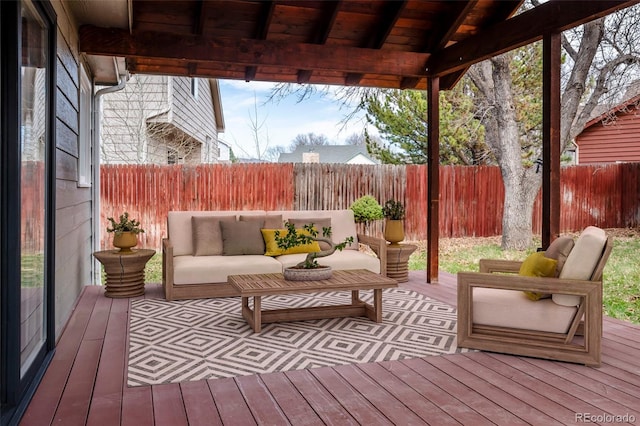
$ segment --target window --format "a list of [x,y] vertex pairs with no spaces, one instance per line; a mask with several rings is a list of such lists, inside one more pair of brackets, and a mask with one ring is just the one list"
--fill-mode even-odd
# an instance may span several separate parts
[[79,125],[80,129],[78,156],[78,168],[77,185],[80,187],[90,187],[92,182],[91,171],[91,155],[92,139],[91,134],[92,128],[91,124],[92,110],[92,86],[84,67],[80,67],[80,100]]

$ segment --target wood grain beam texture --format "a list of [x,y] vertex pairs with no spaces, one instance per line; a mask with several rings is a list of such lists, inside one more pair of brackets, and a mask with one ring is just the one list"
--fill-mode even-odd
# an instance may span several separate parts
[[[325,8],[322,19],[320,19],[317,27],[314,31],[309,42],[313,44],[324,45],[328,38],[335,23],[336,18],[343,3],[342,1],[337,1],[331,2],[327,1],[325,4]],[[299,69],[297,75],[297,82],[301,84],[309,82],[313,72],[311,69]]]
[[606,15],[618,10],[636,4],[639,0],[617,1],[576,1],[554,0],[543,4],[503,22],[497,24],[475,36],[470,37],[432,55],[427,62],[427,73],[432,76],[442,76],[465,68],[473,64],[527,44],[540,40],[543,34],[560,32]]
[[[257,21],[254,38],[258,40],[266,40],[269,28],[275,9],[275,3],[272,1],[264,1],[261,5],[259,17]],[[255,79],[257,71],[257,66],[253,65],[251,66],[247,66],[245,70],[245,81],[249,82]]]
[[114,56],[125,56],[129,59],[142,58],[170,59],[180,62],[214,62],[233,65],[252,66],[266,65],[299,69],[307,69],[337,71],[348,73],[372,73],[376,74],[424,77],[424,63],[428,60],[429,54],[397,51],[386,51],[340,46],[326,46],[301,43],[291,43],[280,41],[237,39],[222,37],[213,38],[152,32],[141,32],[130,34],[126,30],[88,26],[81,26],[80,31],[80,50],[87,54]]
[[[407,3],[406,1],[400,1],[390,2],[385,5],[385,10],[380,21],[378,21],[367,37],[363,47],[371,49],[381,49],[388,37],[401,15]],[[364,73],[349,73],[345,79],[345,83],[347,86],[358,85],[364,76]]]

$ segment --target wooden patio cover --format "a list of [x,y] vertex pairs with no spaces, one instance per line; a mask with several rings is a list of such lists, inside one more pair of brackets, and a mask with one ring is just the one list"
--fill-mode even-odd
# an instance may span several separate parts
[[439,0],[406,0],[402,1],[352,0],[337,1],[295,0],[258,1],[250,0],[130,0],[129,23],[121,28],[103,28],[88,24],[80,27],[80,51],[88,55],[124,57],[129,72],[133,73],[281,82],[428,90],[430,133],[428,191],[429,200],[427,233],[429,242],[427,280],[436,280],[438,275],[438,91],[451,88],[470,65],[512,49],[544,38],[545,54],[544,144],[543,200],[543,246],[559,231],[559,140],[559,100],[560,32],[634,4],[639,0],[613,1],[574,1],[552,0],[514,17],[521,0],[481,0],[461,1]]

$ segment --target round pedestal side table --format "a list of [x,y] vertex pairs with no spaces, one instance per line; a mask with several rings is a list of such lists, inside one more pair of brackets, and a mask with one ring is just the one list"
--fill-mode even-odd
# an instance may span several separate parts
[[144,294],[144,273],[145,265],[155,253],[155,250],[149,249],[134,250],[130,253],[122,254],[117,250],[106,250],[92,253],[103,266],[106,274],[105,296],[115,298],[125,298],[139,296]]
[[392,278],[399,282],[408,282],[408,261],[410,256],[417,248],[417,246],[409,244],[400,244],[398,245],[387,245],[387,269],[386,271],[387,277]]

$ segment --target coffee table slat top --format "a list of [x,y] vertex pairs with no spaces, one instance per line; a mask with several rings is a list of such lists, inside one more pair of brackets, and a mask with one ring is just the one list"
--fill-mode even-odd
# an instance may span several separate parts
[[241,296],[252,296],[312,292],[332,290],[358,290],[392,288],[397,287],[397,281],[367,270],[335,270],[330,279],[314,281],[295,281],[285,280],[282,273],[229,275],[228,279],[229,283],[239,290]]

